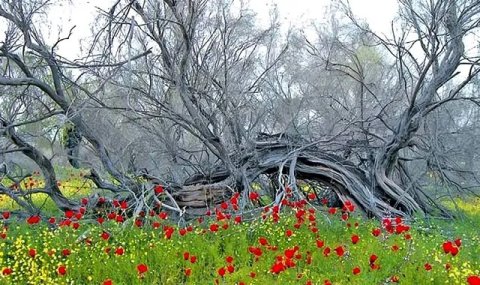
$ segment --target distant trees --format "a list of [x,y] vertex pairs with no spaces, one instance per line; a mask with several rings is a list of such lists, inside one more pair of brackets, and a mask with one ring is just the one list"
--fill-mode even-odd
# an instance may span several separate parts
[[[153,184],[164,184],[169,198],[164,206],[182,215],[196,208],[210,207],[227,199],[235,192],[241,192],[242,208],[248,207],[248,194],[256,184],[278,204],[290,188],[298,199],[305,198],[297,178],[321,195],[325,191],[333,193],[342,201],[350,200],[371,216],[409,215],[415,212],[448,214],[435,199],[427,185],[438,182],[439,195],[471,191],[477,184],[478,166],[473,158],[478,156],[478,149],[470,149],[460,142],[474,139],[478,133],[478,99],[476,95],[479,52],[471,42],[478,28],[480,3],[472,0],[450,1],[399,0],[400,16],[389,38],[380,37],[355,18],[347,5],[337,2],[346,18],[316,27],[318,38],[310,38],[295,30],[283,35],[276,14],[272,12],[270,25],[260,29],[255,22],[255,15],[240,1],[206,0],[116,1],[109,11],[101,11],[85,57],[78,60],[64,59],[57,52],[57,45],[69,35],[50,43],[45,42],[37,14],[48,13],[48,1],[32,0],[25,1],[5,0],[0,3],[0,16],[9,25],[0,47],[2,63],[0,110],[0,154],[5,158],[21,154],[34,162],[46,180],[45,187],[18,193],[0,185],[0,194],[9,196],[30,212],[41,211],[21,197],[34,192],[47,193],[61,209],[78,207],[77,203],[66,198],[57,186],[53,157],[65,156],[72,166],[91,169],[89,178],[99,187],[135,200],[132,207],[137,212],[154,202]],[[56,147],[62,134],[67,153]],[[0,175],[22,180],[6,169]],[[51,151],[47,152],[38,140],[49,143]]]

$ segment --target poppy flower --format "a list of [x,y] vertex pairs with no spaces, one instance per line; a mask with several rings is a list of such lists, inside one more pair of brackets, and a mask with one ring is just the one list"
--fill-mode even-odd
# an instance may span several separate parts
[[286,230],[285,234],[287,237],[291,237],[293,233],[289,228],[288,230]]
[[222,268],[219,268],[217,272],[219,276],[220,274],[221,278],[222,276],[223,278],[226,273],[226,271],[224,267],[220,267]]
[[81,201],[82,206],[83,205],[87,205],[88,203],[88,198],[82,198]]
[[255,278],[256,277],[256,273],[254,272],[250,272],[249,275],[251,278]]
[[5,276],[7,276],[13,273],[13,270],[7,267],[8,268],[4,268],[2,271],[2,274]]
[[51,224],[55,224],[56,222],[56,221],[55,217],[50,217],[52,218],[49,218],[48,222]]
[[197,259],[197,257],[193,255],[191,255],[190,258],[190,263],[193,263],[191,264],[196,263]]
[[461,238],[460,240],[459,238],[454,241],[454,242],[457,247],[460,247],[462,243]]
[[126,210],[128,208],[128,204],[127,201],[124,200],[120,202],[120,208],[124,210]]
[[253,201],[254,201],[258,200],[259,196],[260,195],[256,192],[253,191],[249,193],[249,199]]
[[372,230],[372,235],[376,237],[377,237],[381,234],[381,230],[380,228],[376,228]]
[[142,263],[142,264],[137,265],[137,270],[139,275],[142,275],[148,271],[148,267],[147,265]]
[[447,241],[442,244],[442,247],[445,253],[447,254],[451,252],[453,248],[453,243],[451,241]]
[[65,210],[65,217],[69,219],[73,218],[74,214],[75,213],[71,210],[67,210],[66,212]]
[[99,217],[98,216],[97,221],[100,225],[104,223],[104,218],[103,217]]
[[234,266],[231,264],[230,263],[227,267],[227,270],[230,274],[234,272],[235,270]]
[[57,269],[57,273],[62,276],[64,276],[67,272],[66,266],[64,265],[60,265]]
[[279,274],[286,269],[283,263],[279,262],[277,262],[272,265],[274,266],[272,266],[270,271],[275,274]]
[[119,247],[115,250],[115,254],[118,255],[123,255],[124,253],[124,249],[121,247]]
[[10,215],[10,212],[6,211],[2,213],[3,220],[4,219],[9,219]]
[[104,281],[103,284],[104,285],[113,285],[113,283],[111,279],[108,279]]
[[164,191],[163,186],[159,185],[156,185],[154,189],[155,194],[162,194]]
[[326,258],[327,257],[330,255],[331,252],[331,249],[328,247],[327,247],[323,250],[323,254]]
[[184,236],[187,232],[188,231],[184,228],[183,228],[179,230],[179,234],[182,236]]
[[110,234],[105,231],[103,231],[101,235],[102,239],[104,240],[108,240],[110,238]]
[[329,208],[328,212],[333,215],[334,214],[336,213],[337,209],[332,207],[330,208]]
[[471,285],[480,285],[480,276],[469,276],[467,279],[468,284]]
[[426,263],[425,262],[424,267],[426,271],[430,271],[432,269],[432,265],[428,263]]
[[27,223],[31,225],[36,224],[38,224],[40,221],[40,217],[37,215],[33,215],[35,216],[31,216],[27,219]]
[[357,244],[358,243],[360,239],[358,235],[352,235],[351,240],[353,244]]
[[344,255],[345,251],[343,247],[344,246],[337,246],[339,247],[335,248],[335,251],[338,256],[341,257]]
[[345,202],[343,208],[344,211],[353,212],[354,212],[355,208],[354,204],[350,201],[348,200],[346,201]]
[[68,249],[63,249],[62,251],[62,255],[65,257],[69,256],[71,253],[72,252]]
[[232,256],[227,256],[226,259],[227,264],[228,263],[232,263],[234,259]]
[[361,273],[361,269],[359,267],[355,267],[354,269],[353,267],[352,273],[355,275],[357,275]]
[[219,228],[218,224],[211,224],[210,227],[209,226],[211,232],[217,232]]
[[30,257],[34,258],[36,255],[36,250],[34,249],[29,249],[29,253],[28,251]]
[[378,258],[378,256],[374,254],[372,254],[369,259],[370,264],[376,263],[375,262]]
[[220,206],[223,210],[227,210],[228,208],[228,203],[224,202],[223,203],[222,202]]
[[234,219],[235,223],[239,224],[240,223],[242,222],[242,217],[240,216],[236,216]]
[[331,281],[327,279],[328,280],[324,280],[324,285],[332,285]]
[[183,254],[183,258],[184,260],[188,260],[190,257],[190,253],[188,252],[184,252]]
[[322,248],[324,245],[324,241],[322,240],[316,240],[316,244],[317,248]]
[[187,276],[187,277],[191,275],[192,271],[192,269],[190,268],[186,268],[184,272],[185,276]]

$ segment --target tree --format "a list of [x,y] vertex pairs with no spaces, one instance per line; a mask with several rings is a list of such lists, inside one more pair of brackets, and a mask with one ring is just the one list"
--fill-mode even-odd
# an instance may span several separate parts
[[[419,213],[449,213],[425,192],[433,172],[446,185],[455,185],[456,191],[466,188],[458,180],[470,177],[469,182],[477,182],[474,170],[452,164],[443,153],[455,144],[451,133],[468,128],[467,115],[458,113],[458,104],[479,103],[478,98],[471,96],[478,71],[478,53],[465,48],[465,39],[478,28],[479,4],[475,1],[433,1],[401,0],[400,31],[393,29],[392,38],[382,38],[356,19],[346,5],[342,5],[350,24],[333,21],[327,26],[317,26],[318,40],[308,39],[298,31],[291,31],[284,40],[274,11],[269,28],[261,29],[255,25],[255,15],[240,1],[211,0],[116,1],[109,11],[101,11],[88,52],[82,60],[73,61],[57,55],[57,45],[69,35],[49,45],[40,32],[37,14],[48,11],[48,1],[4,1],[0,6],[0,16],[10,24],[0,52],[5,62],[0,84],[7,95],[0,103],[8,108],[1,115],[2,153],[23,153],[40,168],[47,182],[44,188],[29,191],[48,193],[61,209],[79,207],[76,203],[63,196],[57,185],[52,161],[39,146],[38,142],[30,142],[21,126],[55,125],[50,118],[62,118],[74,131],[67,156],[73,166],[91,169],[89,177],[99,188],[130,198],[134,214],[159,202],[153,191],[155,183],[165,185],[168,200],[161,205],[181,215],[221,203],[236,192],[242,193],[242,208],[248,207],[248,196],[258,184],[279,206],[287,194],[303,199],[304,184],[309,184],[320,200],[323,190],[333,194],[342,202],[351,201],[368,214],[378,217]],[[33,204],[25,202],[21,195],[2,185],[0,192],[10,196],[30,212],[39,211]],[[86,150],[81,160],[76,153],[79,147]],[[439,123],[452,131],[443,133]],[[459,73],[465,66],[469,71],[463,76]],[[55,144],[56,136],[50,136],[51,145]],[[105,179],[106,172],[115,182]],[[36,135],[46,138],[46,132]],[[438,140],[440,133],[446,140]]]

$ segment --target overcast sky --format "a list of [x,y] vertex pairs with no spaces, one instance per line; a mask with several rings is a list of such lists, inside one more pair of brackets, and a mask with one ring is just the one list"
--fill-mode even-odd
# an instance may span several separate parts
[[[62,42],[59,48],[59,53],[64,56],[71,58],[80,55],[79,44],[79,39],[87,37],[90,33],[90,27],[94,22],[94,18],[97,12],[97,7],[104,9],[108,9],[113,1],[109,0],[74,0],[72,4],[58,5],[52,8],[51,15],[52,26],[48,30],[50,35],[45,35],[53,41],[58,37],[58,26],[62,27],[63,31],[62,35],[65,35],[72,26],[76,26],[74,33],[70,40]],[[321,20],[325,14],[325,10],[330,4],[331,0],[250,0],[250,6],[258,15],[261,18],[267,19],[269,11],[275,4],[278,8],[281,20],[287,27],[291,25],[299,27],[303,26],[307,26],[314,20]],[[389,33],[390,23],[397,12],[398,6],[395,0],[350,0],[353,12],[359,17],[365,19],[374,31],[380,33]],[[0,22],[1,41],[5,24]]]

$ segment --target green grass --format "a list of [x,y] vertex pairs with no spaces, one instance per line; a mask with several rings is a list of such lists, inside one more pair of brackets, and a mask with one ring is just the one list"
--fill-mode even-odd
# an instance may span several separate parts
[[[384,234],[375,238],[371,233],[372,229],[380,226],[378,221],[349,218],[350,227],[337,215],[329,217],[330,222],[321,215],[316,218],[318,236],[309,229],[308,220],[298,229],[294,229],[295,216],[286,211],[278,224],[269,219],[236,224],[232,221],[219,222],[211,221],[193,224],[193,231],[182,236],[176,230],[171,239],[166,239],[162,227],[154,229],[149,226],[138,228],[131,223],[121,224],[110,221],[99,227],[94,221],[82,220],[78,231],[70,227],[63,227],[53,231],[42,225],[28,225],[24,223],[14,223],[8,229],[6,238],[0,241],[0,268],[11,268],[14,273],[0,279],[0,284],[101,284],[108,278],[115,284],[214,284],[216,280],[220,284],[305,284],[309,279],[315,284],[322,284],[327,278],[334,284],[382,284],[393,276],[397,276],[402,284],[466,284],[466,278],[471,275],[478,275],[480,266],[480,241],[478,233],[478,215],[469,215],[462,223],[433,220],[414,222],[408,234],[412,235],[412,240],[405,239],[405,234]],[[298,245],[301,256],[295,260],[296,266],[274,275],[270,270],[277,256],[283,256],[285,250]],[[441,243],[461,237],[460,253],[454,257],[443,252]],[[226,256],[233,256],[234,272],[222,278],[217,273],[218,269],[227,265]],[[251,246],[262,247],[263,254],[257,261],[247,249]],[[229,225],[228,229],[210,232],[208,222]],[[370,254],[377,254],[379,270],[371,270],[369,266]],[[148,265],[149,270],[141,279],[135,266],[142,263]],[[258,243],[259,237],[264,237],[278,250],[269,250]],[[344,257],[338,257],[333,249],[341,245],[348,251]],[[192,263],[183,259],[184,252],[197,256],[197,263]],[[66,265],[67,271],[66,276],[58,276],[57,271],[58,265]],[[113,253],[118,246],[124,248],[125,254],[119,257]],[[360,243],[353,245],[350,239],[353,234],[360,236]],[[100,237],[104,230],[109,232],[111,236],[107,242]],[[321,248],[317,248],[316,239],[322,239],[326,245]],[[63,257],[61,251],[66,248],[73,252],[67,257]],[[352,274],[353,268],[359,266],[362,272],[356,276]],[[330,247],[332,252],[327,258],[323,253],[325,247]],[[29,249],[35,249],[37,254],[34,259],[28,255]],[[432,264],[432,270],[428,271],[424,268],[425,263]],[[287,229],[294,231],[290,238],[284,234]],[[193,271],[188,278],[184,273],[188,267]],[[311,255],[311,265],[306,262],[307,255]],[[81,236],[86,236],[91,245],[82,240]],[[391,249],[395,244],[400,248],[397,252]],[[444,268],[448,262],[451,266],[450,271]],[[112,248],[109,254],[105,253],[106,248]],[[252,272],[256,274],[255,278],[249,277]]]

